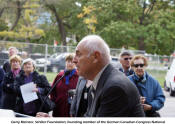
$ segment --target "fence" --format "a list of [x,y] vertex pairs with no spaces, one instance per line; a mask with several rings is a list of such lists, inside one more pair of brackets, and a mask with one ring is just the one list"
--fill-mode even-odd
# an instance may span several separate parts
[[[59,58],[58,56],[62,54],[60,53],[75,52],[75,46],[56,46],[56,47],[51,45],[43,44],[26,43],[18,42],[0,41],[0,65],[2,66],[4,62],[4,61],[8,60],[8,48],[12,46],[16,47],[19,51],[19,55],[23,55],[22,54],[24,51],[28,53],[28,56],[36,61],[36,64],[40,70],[46,74],[49,69],[48,63],[49,65],[50,63],[50,61],[55,59]],[[158,75],[160,71],[166,71],[168,67],[173,59],[173,57],[165,56],[160,56],[156,55],[146,54],[145,51],[133,50],[129,50],[134,54],[143,54],[148,58],[149,62],[148,70],[154,70]],[[110,49],[112,57],[113,56],[119,57],[120,52],[124,49]],[[57,72],[56,67],[51,67],[50,71],[52,71]],[[64,64],[64,60],[60,63]],[[63,55],[62,59],[64,57]]]

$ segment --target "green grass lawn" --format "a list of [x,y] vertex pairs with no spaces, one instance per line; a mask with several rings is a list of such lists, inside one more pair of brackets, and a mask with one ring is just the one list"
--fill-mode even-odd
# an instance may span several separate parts
[[[151,70],[147,70],[148,73],[150,74],[159,81],[160,84],[163,88],[164,79],[165,81],[165,76],[167,71],[166,70],[164,71]],[[58,73],[47,72],[46,75],[47,78],[50,83],[52,83],[55,78],[57,74]],[[43,74],[43,72],[40,72],[40,74]]]
[[[52,83],[54,80],[57,74],[58,73],[48,72],[46,74],[47,80],[48,78],[49,83]],[[43,72],[39,72],[41,74],[45,74]]]
[[163,71],[151,70],[147,70],[147,72],[153,76],[156,80],[158,80],[161,86],[162,88],[165,80],[165,78],[167,71],[168,70]]

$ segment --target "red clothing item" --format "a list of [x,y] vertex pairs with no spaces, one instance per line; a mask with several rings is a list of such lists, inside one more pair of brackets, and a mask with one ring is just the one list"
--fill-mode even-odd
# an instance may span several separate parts
[[[69,117],[70,105],[68,103],[68,90],[73,89],[75,89],[78,81],[78,79],[77,70],[73,76],[69,78],[69,83],[67,86],[65,83],[65,78],[62,79],[57,85],[51,93],[51,100],[55,102],[56,106],[53,111],[53,117]],[[53,86],[54,82],[55,84],[58,79],[59,81],[59,79],[64,73],[64,71],[63,71],[59,73],[56,77],[52,85]]]

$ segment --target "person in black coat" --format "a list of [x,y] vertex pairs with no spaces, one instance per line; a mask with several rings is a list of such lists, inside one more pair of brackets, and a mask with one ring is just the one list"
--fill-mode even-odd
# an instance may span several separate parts
[[89,35],[85,37],[79,42],[79,43],[76,48],[76,54],[74,58],[74,63],[76,64],[78,72],[78,75],[82,76],[87,79],[93,81],[93,82],[89,91],[88,100],[88,107],[87,111],[85,115],[88,117],[144,117],[145,115],[142,106],[141,106],[139,93],[137,89],[123,73],[110,64],[110,51],[108,46],[105,42],[100,36],[94,35]]
[[21,60],[20,56],[16,55],[14,55],[10,57],[10,59],[11,71],[5,74],[4,79],[2,85],[2,108],[4,109],[8,109],[15,110],[16,99],[16,95],[13,91],[14,82],[16,78],[16,76],[20,73],[21,69]]
[[[40,109],[42,103],[50,89],[50,86],[47,79],[44,75],[41,75],[33,69],[35,69],[35,63],[32,59],[28,58],[29,59],[24,60],[22,66],[22,67],[24,71],[18,75],[15,81],[14,86],[14,90],[17,95],[16,108],[16,112],[32,116],[36,116],[36,113],[41,110]],[[38,99],[35,100],[27,103],[24,103],[20,89],[20,85],[21,86],[25,84],[30,83],[33,82],[35,85],[35,87],[32,91],[37,93]],[[48,112],[45,108],[44,106],[41,111],[46,112]]]
[[0,84],[1,84],[4,78],[4,71],[0,66]]
[[[7,73],[11,71],[11,67],[10,62],[8,59],[7,61],[5,61],[3,65],[3,70],[4,68],[5,73]],[[15,47],[11,47],[8,49],[9,53],[9,58],[14,55],[17,55],[18,53],[18,49]]]
[[0,110],[2,107],[2,82],[4,78],[4,71],[0,66]]

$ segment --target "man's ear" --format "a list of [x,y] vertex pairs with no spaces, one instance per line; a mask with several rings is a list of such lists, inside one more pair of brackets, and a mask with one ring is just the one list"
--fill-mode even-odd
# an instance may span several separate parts
[[97,63],[99,60],[101,56],[100,52],[96,51],[94,53],[94,59],[93,63]]

